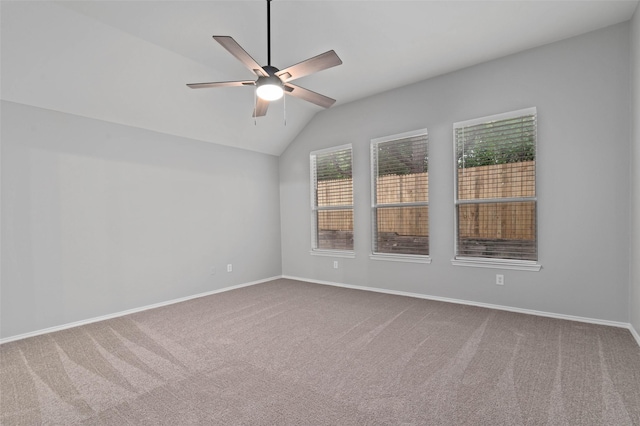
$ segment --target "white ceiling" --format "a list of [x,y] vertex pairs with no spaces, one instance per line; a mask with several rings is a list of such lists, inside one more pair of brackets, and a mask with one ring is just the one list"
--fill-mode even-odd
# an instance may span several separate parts
[[[244,1],[84,1],[60,2],[1,1],[1,94],[2,99],[161,132],[276,155],[280,154],[321,108],[290,96],[286,100],[286,126],[282,100],[272,104],[265,118],[251,119],[254,97],[251,87],[191,90],[185,83],[254,79],[253,75],[212,39],[211,35],[230,35],[258,62],[266,65],[266,0]],[[342,59],[343,65],[295,81],[301,86],[337,99],[336,106],[441,74],[621,22],[630,19],[639,1],[332,1],[274,0],[271,5],[272,25],[272,64],[281,69],[333,48]]]

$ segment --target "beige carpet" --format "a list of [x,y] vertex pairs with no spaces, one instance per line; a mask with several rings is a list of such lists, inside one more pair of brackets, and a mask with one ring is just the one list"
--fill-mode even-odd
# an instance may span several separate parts
[[103,425],[188,425],[192,424],[301,425],[640,425],[640,350],[628,330],[307,283],[282,279],[94,324],[0,345],[1,425],[76,424]]

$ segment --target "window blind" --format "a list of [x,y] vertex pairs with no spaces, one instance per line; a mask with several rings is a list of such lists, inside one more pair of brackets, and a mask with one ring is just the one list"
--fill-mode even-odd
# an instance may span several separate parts
[[454,124],[455,161],[457,166],[455,199],[456,209],[456,257],[504,259],[531,261],[537,260],[537,222],[536,173],[537,115],[535,107],[525,110]]
[[371,145],[372,173],[372,212],[373,234],[373,254],[421,255],[427,256],[429,252],[428,189],[428,138],[426,128],[418,131],[373,140]]
[[312,241],[313,249],[338,250],[353,250],[353,196],[352,173],[352,153],[351,144],[326,150],[312,152],[310,156],[311,165],[312,199]]

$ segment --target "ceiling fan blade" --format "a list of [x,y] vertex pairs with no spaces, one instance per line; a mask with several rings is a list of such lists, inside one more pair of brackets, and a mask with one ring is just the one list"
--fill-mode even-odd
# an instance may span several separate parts
[[252,117],[258,117],[265,116],[269,105],[269,101],[267,101],[258,97],[257,96],[256,106],[253,113]]
[[342,64],[341,60],[333,49],[322,54],[316,56],[277,72],[276,75],[280,77],[283,82],[291,81],[316,72]]
[[258,76],[268,77],[268,74],[231,36],[213,36],[213,38],[235,57],[239,60],[250,70]]
[[256,82],[249,80],[245,81],[231,81],[221,82],[199,83],[195,83],[187,84],[187,86],[193,89],[205,88],[224,87],[247,86],[254,86]]
[[312,91],[289,83],[285,84],[285,92],[291,95],[315,104],[324,108],[328,108],[334,104],[336,100]]

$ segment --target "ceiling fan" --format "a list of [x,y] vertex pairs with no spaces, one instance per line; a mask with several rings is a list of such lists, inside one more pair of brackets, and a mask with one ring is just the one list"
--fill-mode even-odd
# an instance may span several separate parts
[[316,72],[342,64],[341,60],[335,52],[331,50],[281,70],[271,65],[270,4],[271,0],[267,0],[267,58],[269,63],[265,66],[260,66],[231,36],[213,36],[213,38],[257,76],[257,80],[230,81],[186,84],[192,89],[203,88],[246,86],[255,86],[257,97],[253,117],[258,117],[266,115],[270,101],[280,99],[285,93],[315,104],[327,109],[337,101],[328,97],[293,84],[292,81]]

